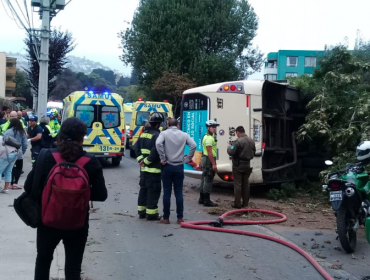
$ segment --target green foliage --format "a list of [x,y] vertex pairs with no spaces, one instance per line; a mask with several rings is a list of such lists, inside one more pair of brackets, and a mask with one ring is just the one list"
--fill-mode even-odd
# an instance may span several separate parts
[[281,199],[287,199],[296,197],[298,193],[295,183],[282,183],[279,189],[273,188],[268,191],[266,197],[271,200],[277,201]]
[[289,80],[292,85],[300,88],[303,95],[310,94],[314,95],[313,99],[309,102],[307,107],[309,112],[306,118],[306,122],[300,127],[297,136],[300,141],[308,141],[312,140],[319,141],[332,155],[337,168],[343,168],[346,162],[353,162],[356,147],[361,140],[370,140],[370,87],[366,80],[370,70],[370,64],[365,61],[360,60],[361,55],[348,51],[346,47],[339,45],[325,52],[319,62],[320,67],[314,71],[313,77],[301,77]]
[[27,79],[27,75],[24,71],[18,70],[17,69],[14,81],[16,84],[16,88],[14,92],[13,91],[13,96],[18,97],[22,97],[26,98],[26,104],[31,108],[32,108],[33,102],[33,97],[31,93],[31,87]]
[[99,75],[99,77],[103,79],[111,85],[116,85],[116,75],[113,71],[109,70],[99,69],[93,69],[92,73]]
[[121,95],[124,99],[124,102],[133,102],[137,101],[139,97],[144,98],[142,99],[147,100],[147,94],[144,88],[142,87],[137,86],[133,85],[134,86],[122,87],[117,88],[116,92]]
[[243,78],[260,69],[263,62],[262,55],[257,48],[253,48],[252,41],[256,34],[258,26],[258,18],[247,0],[205,0],[201,1],[187,0],[142,0],[134,16],[131,27],[120,33],[123,54],[121,58],[124,63],[132,65],[142,84],[150,86],[166,72],[181,74],[189,74],[189,78],[198,85],[202,85],[212,83]]
[[[68,62],[66,55],[72,51],[75,47],[74,40],[72,35],[69,31],[64,32],[59,29],[53,29],[50,34],[49,49],[48,88],[48,94],[52,91],[56,85],[54,79],[58,75],[63,71],[65,66]],[[39,79],[39,71],[38,54],[41,50],[35,51],[36,47],[40,46],[40,39],[36,37],[31,37],[30,35],[23,41],[26,45],[27,57],[30,67],[22,69],[27,73],[28,80],[32,88],[33,88],[37,95],[38,91]]]

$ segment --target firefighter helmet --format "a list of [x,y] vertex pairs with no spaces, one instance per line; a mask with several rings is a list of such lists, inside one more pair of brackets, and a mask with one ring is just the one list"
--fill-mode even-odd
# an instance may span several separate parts
[[164,120],[163,114],[162,114],[158,112],[154,112],[150,115],[149,119],[149,123],[162,123]]

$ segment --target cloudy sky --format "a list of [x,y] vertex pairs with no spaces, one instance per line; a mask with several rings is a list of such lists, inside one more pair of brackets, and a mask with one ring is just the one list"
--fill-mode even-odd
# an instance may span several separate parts
[[[370,40],[370,0],[253,0],[249,0],[258,15],[260,23],[257,36],[254,41],[265,54],[283,49],[314,50],[322,50],[325,45],[334,45],[344,41],[347,36],[349,45],[352,49],[359,29],[364,39]],[[116,69],[123,73],[130,74],[130,69],[121,62],[118,57],[121,53],[119,47],[120,41],[116,34],[127,27],[132,18],[134,12],[138,5],[139,0],[72,0],[52,21],[52,26],[67,29],[73,33],[77,46],[72,55],[83,57],[99,62],[111,68]],[[25,33],[7,14],[6,0],[1,0],[0,10],[0,51],[24,52],[23,40]],[[35,28],[40,26],[37,13],[33,13]],[[262,78],[262,73],[257,73],[251,78]],[[16,0],[10,0],[19,12]],[[17,0],[24,13],[23,1]]]

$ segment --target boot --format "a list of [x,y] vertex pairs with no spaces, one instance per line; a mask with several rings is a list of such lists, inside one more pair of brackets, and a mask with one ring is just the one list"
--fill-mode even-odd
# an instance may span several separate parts
[[207,207],[217,207],[218,205],[218,204],[213,202],[213,201],[210,200],[210,193],[204,193],[204,203],[203,205]]
[[204,204],[204,193],[200,193],[200,197],[198,203],[200,204]]

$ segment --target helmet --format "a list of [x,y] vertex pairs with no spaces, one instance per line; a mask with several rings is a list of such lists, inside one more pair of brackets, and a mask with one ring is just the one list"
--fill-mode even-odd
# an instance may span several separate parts
[[216,127],[220,125],[214,120],[208,120],[206,123],[206,127]]
[[370,141],[364,141],[358,144],[356,151],[356,156],[358,161],[362,161],[370,158]]
[[164,120],[163,114],[162,114],[158,112],[154,112],[150,115],[149,119],[149,123],[162,123]]

